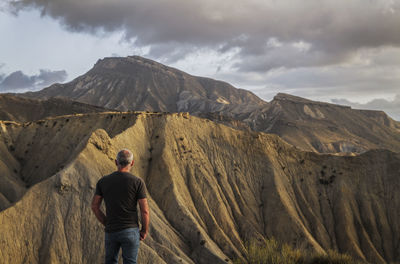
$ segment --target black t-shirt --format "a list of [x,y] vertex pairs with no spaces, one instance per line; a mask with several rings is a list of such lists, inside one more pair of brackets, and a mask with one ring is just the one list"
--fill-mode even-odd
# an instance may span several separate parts
[[138,219],[137,200],[140,199],[146,198],[146,190],[145,183],[139,178],[127,172],[119,172],[117,171],[109,175],[103,177],[97,182],[95,194],[103,197],[106,205],[106,221],[105,232],[115,232],[132,227],[138,227]]

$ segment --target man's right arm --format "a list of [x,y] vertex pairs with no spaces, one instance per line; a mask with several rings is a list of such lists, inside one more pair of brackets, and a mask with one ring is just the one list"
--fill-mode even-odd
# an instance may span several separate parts
[[141,214],[141,219],[142,227],[140,233],[140,240],[144,240],[146,238],[149,228],[149,221],[150,221],[148,204],[147,202],[147,198],[143,198],[138,200]]
[[102,223],[105,227],[106,221],[106,217],[104,213],[102,211],[100,207],[103,199],[103,197],[99,195],[94,195],[93,200],[92,198],[92,203],[91,207],[95,215],[101,224]]

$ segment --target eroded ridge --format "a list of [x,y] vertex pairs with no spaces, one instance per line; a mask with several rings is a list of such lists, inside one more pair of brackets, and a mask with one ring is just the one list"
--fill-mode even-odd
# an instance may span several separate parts
[[[226,263],[236,257],[245,257],[244,242],[250,239],[261,239],[273,237],[301,248],[323,252],[328,249],[335,249],[375,263],[381,263],[399,261],[399,249],[400,220],[395,208],[400,208],[399,180],[400,162],[399,154],[384,150],[370,151],[355,157],[332,156],[300,151],[284,142],[277,136],[261,133],[241,131],[185,114],[151,114],[108,113],[99,115],[84,115],[75,117],[45,120],[42,124],[15,125],[15,130],[20,130],[15,142],[25,129],[34,136],[57,120],[55,127],[64,123],[57,137],[67,141],[76,137],[77,146],[62,170],[56,171],[48,178],[38,182],[29,189],[19,202],[0,213],[0,248],[0,259],[17,263],[99,263],[103,257],[103,231],[90,210],[90,203],[97,180],[114,169],[113,157],[120,148],[126,147],[132,150],[136,161],[133,173],[145,180],[148,190],[151,215],[151,229],[149,237],[142,245],[139,258],[142,262],[163,263]],[[51,144],[55,149],[58,141],[54,140]]]

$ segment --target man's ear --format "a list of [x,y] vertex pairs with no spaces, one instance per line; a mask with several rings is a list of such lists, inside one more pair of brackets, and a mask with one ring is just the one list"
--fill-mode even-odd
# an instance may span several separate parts
[[132,160],[131,165],[132,167],[134,164],[134,160]]
[[115,161],[115,165],[118,166],[118,163],[116,159]]

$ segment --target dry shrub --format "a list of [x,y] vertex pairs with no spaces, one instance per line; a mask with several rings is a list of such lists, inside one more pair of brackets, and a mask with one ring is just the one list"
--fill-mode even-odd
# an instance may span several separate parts
[[241,264],[245,263],[252,264],[361,264],[362,262],[357,261],[348,255],[339,253],[330,249],[326,254],[311,254],[307,252],[303,252],[298,249],[295,249],[288,245],[279,243],[273,238],[262,242],[252,241],[246,244],[247,255],[246,256],[246,260],[236,259],[233,264]]
[[360,262],[355,260],[350,256],[346,254],[341,254],[337,252],[332,250],[328,250],[327,255],[322,255],[320,254],[311,256],[310,259],[310,264],[358,264],[362,262]]

